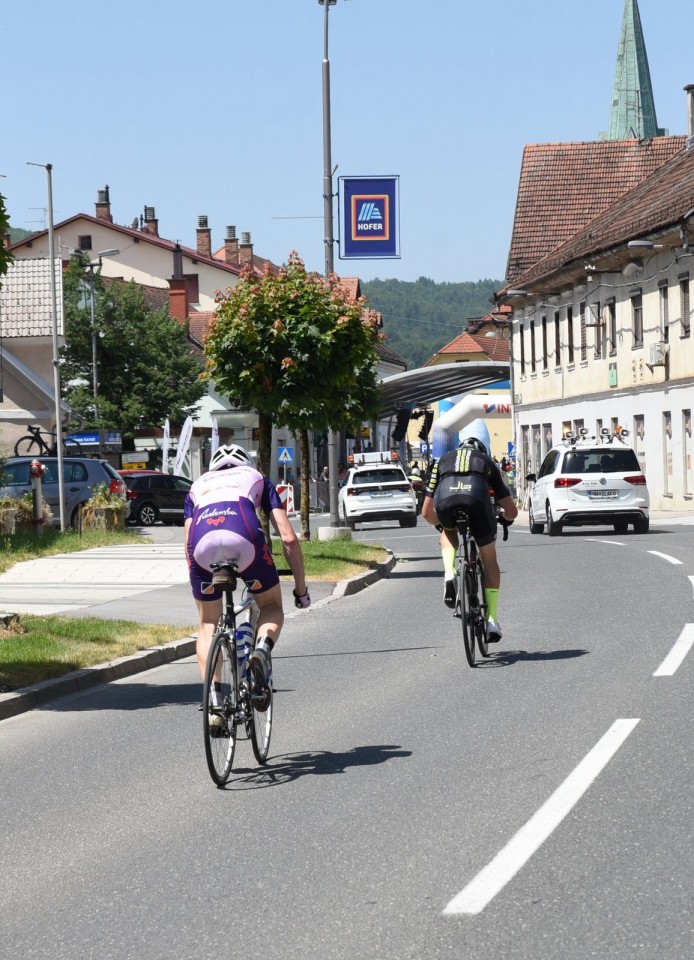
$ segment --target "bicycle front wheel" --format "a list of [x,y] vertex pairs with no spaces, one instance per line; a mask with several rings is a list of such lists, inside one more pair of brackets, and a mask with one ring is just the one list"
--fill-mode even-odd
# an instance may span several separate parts
[[25,456],[29,455],[38,456],[42,453],[42,447],[38,441],[34,436],[27,435],[20,438],[16,443],[14,449],[15,456]]
[[67,456],[82,456],[82,449],[80,443],[77,441],[69,438],[64,440],[62,444],[63,450],[63,454]]
[[[251,712],[250,735],[253,751],[257,762],[262,765],[266,762],[269,751],[272,727],[273,711],[273,702],[272,679],[271,677],[269,687],[262,697],[254,696],[254,683],[251,672],[249,670],[249,699]],[[265,709],[257,709],[260,705]]]
[[221,631],[215,634],[208,654],[203,691],[203,720],[205,751],[209,772],[214,782],[220,787],[224,786],[231,772],[236,742],[236,724],[238,701],[238,683],[235,644],[231,641],[228,633]]
[[482,564],[478,557],[477,564],[477,579],[478,593],[476,627],[476,637],[477,647],[482,657],[489,657],[487,635],[487,608],[484,590],[484,574]]
[[460,612],[461,616],[465,651],[467,661],[470,667],[475,667],[475,611],[471,606],[471,599],[474,595],[474,573],[461,558],[459,592]]

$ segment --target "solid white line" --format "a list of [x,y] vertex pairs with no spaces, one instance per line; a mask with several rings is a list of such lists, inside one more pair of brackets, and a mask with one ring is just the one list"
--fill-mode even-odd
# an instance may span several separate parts
[[595,538],[585,537],[584,540],[592,542],[604,543],[623,546],[625,545],[623,542],[615,541],[599,538]]
[[662,676],[672,676],[676,671],[683,661],[685,657],[694,644],[694,624],[686,624],[670,652],[654,673],[653,677]]
[[561,822],[596,778],[638,723],[640,719],[621,719],[616,721],[555,792],[497,855],[444,909],[443,914],[476,914],[481,912],[485,907],[515,875]]
[[666,560],[672,564],[681,565],[682,561],[671,556],[670,555],[653,550],[647,551],[654,555],[662,558]]
[[688,579],[689,579],[691,584],[694,590],[694,576],[689,576]]

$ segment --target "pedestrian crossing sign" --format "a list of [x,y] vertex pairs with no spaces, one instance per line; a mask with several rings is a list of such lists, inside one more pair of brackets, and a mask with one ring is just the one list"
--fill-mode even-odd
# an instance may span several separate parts
[[293,461],[293,448],[283,447],[278,449],[278,460],[280,464],[291,464]]

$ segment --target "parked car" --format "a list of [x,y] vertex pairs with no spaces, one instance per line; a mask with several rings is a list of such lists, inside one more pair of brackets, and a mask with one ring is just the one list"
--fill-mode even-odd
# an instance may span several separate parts
[[[79,508],[92,496],[94,486],[105,483],[111,493],[125,496],[125,483],[110,463],[104,460],[85,457],[64,456],[63,461],[63,470],[65,506],[64,514],[66,523],[77,526]],[[42,479],[42,497],[50,506],[53,516],[52,522],[56,525],[60,523],[58,457],[10,457],[6,462],[2,472],[4,485],[0,490],[0,495],[19,498],[32,491],[30,468],[32,460],[37,459],[45,466],[46,472]]]
[[588,437],[586,430],[579,438],[570,433],[563,442],[548,452],[537,475],[529,474],[527,478],[531,483],[529,506],[529,527],[532,534],[541,533],[546,525],[548,536],[557,536],[567,526],[610,525],[618,533],[625,533],[631,523],[636,533],[646,533],[649,529],[649,494],[646,481],[635,452],[625,441],[626,430],[612,436],[605,427],[601,437]]
[[186,495],[192,485],[192,481],[185,477],[166,474],[160,471],[140,470],[123,470],[119,472],[127,487],[126,496],[130,504],[128,522],[145,526],[149,526],[160,520],[166,524],[183,524],[183,512]]
[[341,521],[354,530],[357,523],[380,520],[397,520],[401,527],[415,527],[417,523],[417,502],[415,493],[399,462],[389,452],[354,454],[348,469],[347,476],[338,492],[338,513]]

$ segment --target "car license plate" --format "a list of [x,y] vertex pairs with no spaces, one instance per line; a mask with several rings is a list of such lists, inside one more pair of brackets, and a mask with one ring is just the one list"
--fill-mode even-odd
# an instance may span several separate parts
[[616,499],[618,495],[617,490],[591,490],[587,492],[590,499]]
[[392,496],[391,492],[385,491],[374,491],[370,494],[372,498],[388,498]]

